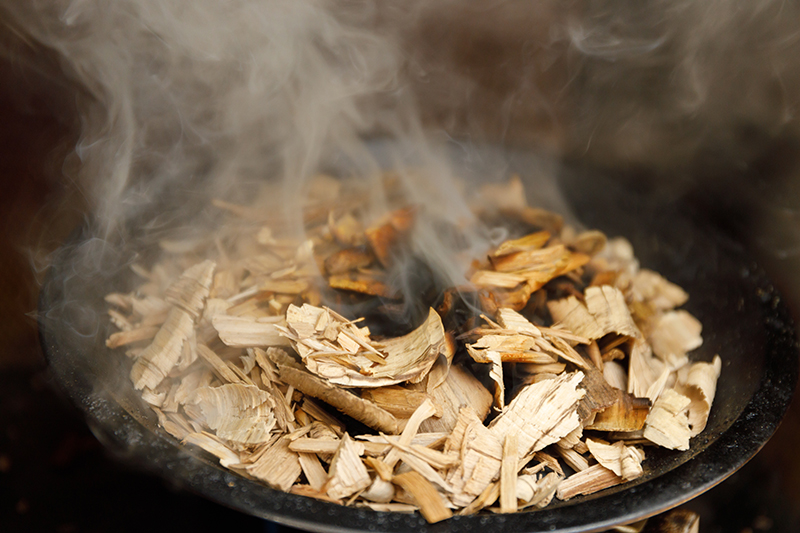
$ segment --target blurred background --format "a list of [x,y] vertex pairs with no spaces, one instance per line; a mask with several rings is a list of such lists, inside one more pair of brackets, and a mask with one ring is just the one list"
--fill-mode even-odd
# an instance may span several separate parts
[[[527,146],[564,159],[611,172],[629,185],[659,192],[668,201],[684,201],[708,213],[720,229],[741,241],[775,281],[797,320],[800,316],[800,21],[797,2],[760,2],[733,8],[733,2],[555,2],[484,2],[444,0],[427,4],[384,2],[372,22],[393,29],[404,44],[406,67],[426,125],[457,137]],[[83,129],[78,105],[80,89],[71,84],[57,52],[20,33],[14,25],[0,24],[0,331],[0,528],[4,531],[124,531],[222,527],[272,531],[277,527],[213,504],[124,465],[101,446],[49,377],[38,342],[35,316],[37,292],[50,254],[91,209],[92,201],[80,179],[80,161],[74,150]],[[795,451],[800,434],[800,402],[795,401],[775,436],[753,461],[721,485],[684,506],[700,515],[701,531],[800,531],[800,460]]]

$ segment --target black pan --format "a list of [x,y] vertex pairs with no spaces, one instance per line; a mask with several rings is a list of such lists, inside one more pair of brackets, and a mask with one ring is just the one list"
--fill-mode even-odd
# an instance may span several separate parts
[[[562,171],[559,183],[572,209],[587,226],[599,228],[610,236],[623,235],[632,242],[643,267],[655,269],[690,292],[687,309],[702,321],[704,342],[693,358],[707,361],[719,353],[724,361],[714,406],[706,430],[693,440],[687,453],[649,449],[643,478],[596,494],[550,505],[547,509],[513,514],[458,517],[430,526],[417,514],[382,513],[340,506],[276,491],[221,468],[214,459],[198,449],[183,447],[157,427],[156,418],[127,381],[129,362],[103,345],[109,331],[102,299],[105,293],[130,286],[126,267],[137,245],[131,242],[123,251],[80,230],[56,258],[40,296],[40,337],[52,374],[82,411],[96,434],[124,457],[191,491],[248,514],[313,531],[507,531],[594,531],[651,516],[681,504],[720,483],[753,457],[776,430],[792,396],[798,376],[798,348],[793,324],[786,306],[762,270],[749,259],[743,248],[712,226],[702,215],[680,205],[669,205],[656,195],[639,193],[590,172]],[[520,171],[525,181],[530,159],[525,156],[504,154],[502,172]],[[78,260],[89,247],[101,252],[90,267]]]

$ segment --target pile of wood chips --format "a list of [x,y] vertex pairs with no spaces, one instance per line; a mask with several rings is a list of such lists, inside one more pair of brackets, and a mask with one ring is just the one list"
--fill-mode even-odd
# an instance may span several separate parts
[[[505,221],[521,237],[503,242],[465,272],[470,283],[447,290],[421,324],[405,335],[375,339],[359,317],[345,317],[323,304],[324,291],[391,302],[400,297],[386,279],[393,260],[412,234],[418,210],[401,206],[381,220],[367,222],[357,203],[364,199],[333,178],[318,177],[304,211],[306,230],[302,240],[282,236],[269,210],[214,201],[232,220],[217,232],[194,239],[162,242],[163,258],[150,268],[133,265],[144,282],[133,292],[108,294],[109,316],[118,330],[106,340],[110,348],[123,348],[132,361],[131,381],[157,415],[163,429],[185,444],[195,445],[218,457],[224,467],[283,491],[347,505],[364,506],[380,511],[420,512],[430,523],[478,511],[511,512],[591,493],[641,477],[647,445],[685,451],[706,425],[721,366],[718,355],[711,363],[690,361],[687,353],[701,345],[701,323],[686,311],[675,309],[686,302],[688,294],[653,271],[640,269],[628,242],[591,231],[576,233],[555,214],[528,207],[519,179],[481,189],[472,208],[480,220]],[[468,297],[481,308],[475,313],[463,313]]]

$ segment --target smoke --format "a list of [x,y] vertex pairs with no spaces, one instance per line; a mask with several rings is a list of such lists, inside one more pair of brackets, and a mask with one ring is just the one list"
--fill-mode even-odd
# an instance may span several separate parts
[[[2,4],[12,27],[59,57],[66,77],[76,86],[83,129],[75,154],[100,237],[112,241],[134,224],[156,230],[205,215],[209,196],[247,203],[257,181],[281,180],[284,193],[273,203],[298,229],[308,177],[332,167],[373,180],[382,167],[413,164],[429,168],[436,181],[404,174],[409,197],[454,221],[468,215],[451,178],[456,173],[441,149],[444,139],[455,137],[476,145],[488,142],[522,146],[596,166],[637,171],[636,177],[681,196],[699,191],[724,196],[733,209],[744,204],[764,225],[779,224],[796,206],[753,205],[753,168],[763,168],[778,144],[794,146],[800,138],[797,123],[800,64],[797,3],[768,0],[743,4],[732,0],[695,1],[623,0],[503,2],[335,0],[198,2],[43,0]],[[435,239],[421,251],[453,280],[455,268],[436,253]],[[379,135],[397,143],[390,156],[378,156],[365,139]],[[766,187],[781,191],[797,176],[791,164]],[[378,186],[371,207],[375,218],[386,208]],[[475,236],[475,250],[485,243],[485,237]],[[790,253],[797,247],[793,241],[782,247]]]

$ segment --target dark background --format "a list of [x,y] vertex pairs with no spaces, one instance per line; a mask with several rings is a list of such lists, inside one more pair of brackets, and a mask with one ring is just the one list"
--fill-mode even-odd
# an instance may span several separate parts
[[[48,255],[81,219],[87,204],[71,177],[75,162],[70,154],[80,130],[71,101],[57,85],[36,74],[13,54],[0,58],[0,530],[76,532],[176,531],[185,527],[201,531],[226,527],[240,531],[276,531],[278,526],[230,510],[177,489],[116,459],[99,443],[50,378],[38,342],[35,315],[37,290]],[[800,434],[800,407],[795,400],[777,434],[754,460],[718,487],[684,506],[700,514],[702,531],[763,531],[800,532],[800,459],[795,452]],[[725,202],[704,202],[717,185],[693,193],[692,199],[702,208],[714,209],[720,225],[746,243],[780,286],[796,317],[800,308],[798,261],[773,255],[763,245],[764,235],[747,224],[755,215],[740,210],[753,208],[753,202],[730,195]],[[793,166],[794,144],[778,139],[765,151],[764,164],[747,170],[754,173],[781,173],[780,161]],[[765,196],[780,194],[786,182],[767,180]]]

